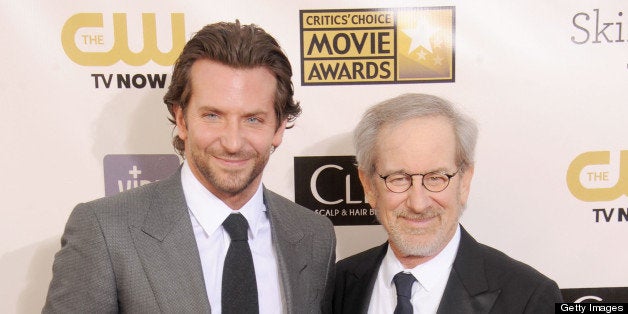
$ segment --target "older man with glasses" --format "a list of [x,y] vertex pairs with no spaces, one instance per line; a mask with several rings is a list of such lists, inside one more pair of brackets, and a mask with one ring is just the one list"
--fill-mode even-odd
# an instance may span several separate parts
[[338,262],[333,307],[335,313],[554,313],[554,303],[563,301],[557,284],[528,265],[515,260],[496,250],[477,242],[460,226],[459,221],[467,202],[474,169],[474,150],[478,132],[475,123],[457,110],[447,101],[434,96],[422,94],[407,94],[382,102],[369,109],[355,129],[354,138],[359,174],[367,199],[389,236],[389,242]]

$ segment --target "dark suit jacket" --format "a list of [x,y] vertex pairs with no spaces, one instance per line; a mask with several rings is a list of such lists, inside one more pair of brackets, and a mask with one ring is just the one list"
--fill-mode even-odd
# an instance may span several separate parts
[[[167,179],[109,197],[78,205],[71,214],[61,240],[62,248],[55,256],[53,275],[43,313],[206,313],[210,311],[199,255],[188,210],[182,188],[179,171]],[[314,213],[264,188],[264,201],[267,206],[284,297],[284,305],[290,313],[317,313],[330,304],[331,295],[325,293],[333,283],[333,267],[335,260],[335,237],[332,224],[327,218]]]
[[[501,252],[475,241],[462,227],[461,238],[459,248],[437,313],[449,314],[454,313],[468,314],[473,313],[554,313],[554,303],[563,301],[556,283],[529,266],[511,258]],[[384,244],[337,262],[336,279],[333,306],[333,313],[367,313],[379,267],[386,253],[388,243]]]

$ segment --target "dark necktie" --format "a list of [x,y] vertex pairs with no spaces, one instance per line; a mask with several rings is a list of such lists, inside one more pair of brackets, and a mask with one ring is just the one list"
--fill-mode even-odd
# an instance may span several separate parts
[[416,279],[413,275],[408,273],[400,272],[395,275],[393,279],[396,287],[397,295],[397,305],[394,311],[394,314],[413,314],[413,308],[410,300],[411,296],[412,286]]
[[231,238],[231,242],[224,263],[222,282],[222,295],[221,299],[222,313],[229,314],[258,313],[259,311],[256,281],[252,255],[248,242],[248,238],[247,234],[248,224],[244,216],[240,214],[230,214],[228,218],[223,222],[223,226]]

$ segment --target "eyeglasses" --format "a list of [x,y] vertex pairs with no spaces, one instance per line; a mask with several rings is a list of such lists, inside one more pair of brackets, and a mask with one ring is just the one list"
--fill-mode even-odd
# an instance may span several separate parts
[[413,176],[422,176],[422,184],[428,191],[435,192],[441,192],[447,188],[450,182],[451,178],[461,171],[461,167],[458,170],[451,174],[436,171],[423,174],[417,173],[419,174],[395,173],[384,176],[378,174],[380,178],[384,180],[386,186],[391,192],[398,193],[402,193],[408,190],[413,184]]

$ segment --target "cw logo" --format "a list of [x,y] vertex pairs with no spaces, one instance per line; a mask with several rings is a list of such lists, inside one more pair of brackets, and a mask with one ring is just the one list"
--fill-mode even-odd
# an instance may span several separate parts
[[596,151],[582,153],[573,160],[568,168],[566,180],[568,188],[573,195],[580,200],[590,202],[615,200],[623,195],[628,195],[628,151],[620,151],[618,160],[611,162],[611,153],[608,151]]
[[[67,56],[77,64],[87,66],[110,66],[121,60],[129,65],[138,66],[145,64],[151,60],[160,65],[166,66],[173,65],[185,44],[184,13],[171,13],[172,47],[170,51],[166,53],[160,51],[157,46],[156,21],[154,13],[142,13],[143,37],[144,45],[142,51],[136,53],[131,51],[128,44],[127,21],[125,13],[113,13],[113,31],[114,43],[110,51],[104,52],[87,52],[80,49],[77,45],[75,36],[81,28],[103,28],[103,13],[78,13],[67,20],[63,27],[61,35],[62,45]],[[83,36],[85,41],[95,42],[102,45],[102,36]]]
[[[594,300],[599,302],[603,301],[603,299],[599,297],[590,295],[592,296],[585,296],[581,297],[574,301],[574,303],[584,303],[582,302],[587,301]],[[588,303],[593,303],[591,302],[585,302]]]

